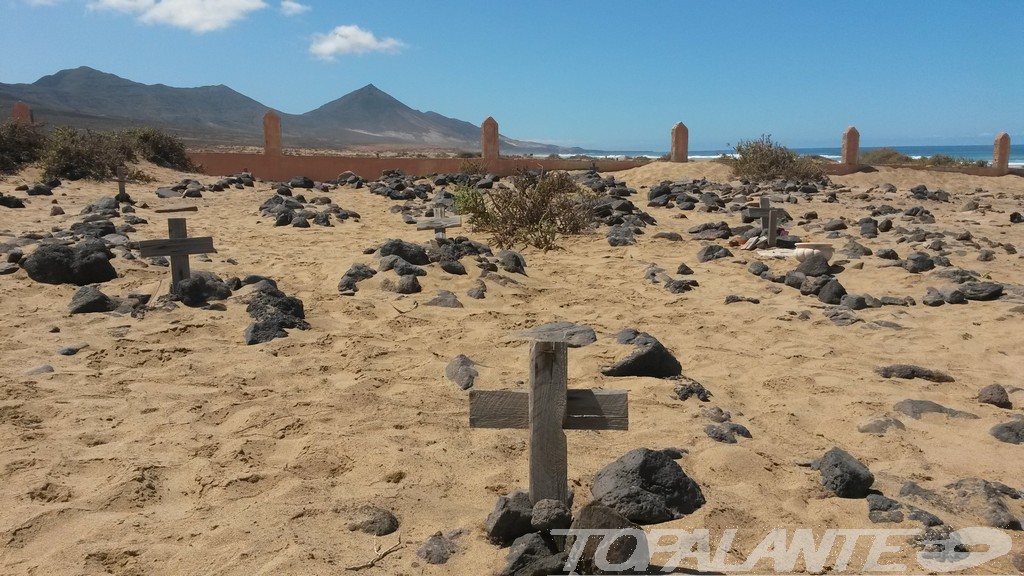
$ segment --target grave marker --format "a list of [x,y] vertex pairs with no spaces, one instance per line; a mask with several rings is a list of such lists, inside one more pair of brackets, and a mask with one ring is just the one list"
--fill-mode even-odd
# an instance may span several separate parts
[[187,237],[186,218],[168,218],[169,239],[139,241],[138,246],[142,257],[166,256],[170,258],[171,278],[170,293],[176,293],[179,282],[190,277],[190,268],[188,256],[194,254],[216,253],[212,237],[195,237],[191,238]]
[[531,501],[535,503],[543,499],[553,499],[568,504],[567,442],[564,430],[628,430],[628,394],[622,390],[567,389],[567,358],[568,346],[565,336],[532,334],[521,335],[531,339],[529,391],[470,391],[470,427],[475,428],[528,428],[530,432],[529,490]]
[[754,240],[750,248],[745,245],[745,249],[753,249],[757,244],[761,237],[766,237],[767,241],[768,247],[775,247],[777,239],[777,231],[780,214],[785,210],[771,207],[769,198],[762,196],[759,202],[759,207],[753,208],[747,208],[746,211],[749,217],[759,217],[761,221],[762,236]]
[[417,221],[417,230],[422,230],[433,229],[435,236],[435,242],[440,242],[446,239],[446,229],[449,228],[461,227],[461,217],[457,216],[447,217],[447,205],[443,202],[443,191],[439,191],[435,197],[433,207],[433,217],[426,219]]
[[116,173],[118,185],[118,194],[116,198],[118,202],[124,202],[128,197],[126,193],[126,167],[120,164],[116,169]]

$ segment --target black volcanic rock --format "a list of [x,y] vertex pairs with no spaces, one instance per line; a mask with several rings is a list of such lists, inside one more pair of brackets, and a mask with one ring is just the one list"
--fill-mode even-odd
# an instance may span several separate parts
[[616,511],[629,520],[641,524],[659,523],[680,518],[695,511],[706,503],[699,485],[685,474],[679,465],[663,452],[642,448],[632,450],[608,465],[596,474],[591,489],[594,498]]
[[821,480],[824,487],[838,496],[845,498],[861,498],[866,497],[870,488],[874,481],[874,476],[866,466],[854,457],[840,448],[834,447],[823,455],[815,464],[821,475]]
[[[680,375],[682,370],[681,365],[671,352],[666,349],[656,338],[645,333],[638,333],[634,331],[627,330],[620,334],[620,342],[636,345],[636,350],[625,358],[612,365],[601,369],[602,374],[615,377],[628,376],[645,376],[659,378],[667,378]],[[622,335],[630,331],[635,337],[624,341]]]
[[88,239],[80,242],[73,247],[58,245],[45,245],[40,247],[24,261],[24,267],[30,278],[38,282],[50,284],[75,284],[80,286],[108,281],[117,277],[116,271],[109,262],[110,254],[103,242],[95,239]]

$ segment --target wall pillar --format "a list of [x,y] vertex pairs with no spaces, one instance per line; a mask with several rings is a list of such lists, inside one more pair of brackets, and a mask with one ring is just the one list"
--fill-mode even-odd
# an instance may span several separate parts
[[1001,132],[996,137],[994,141],[994,145],[992,167],[999,175],[1004,175],[1008,173],[1008,168],[1010,153],[1010,138],[1007,133]]
[[19,101],[12,106],[11,117],[14,121],[23,122],[30,124],[34,124],[34,116],[30,107],[23,102]]
[[679,122],[672,127],[671,136],[671,147],[670,162],[688,162],[688,129],[683,123]]
[[264,155],[269,156],[280,156],[282,151],[281,144],[281,123],[280,116],[273,111],[267,111],[263,118],[264,136]]
[[857,165],[859,152],[859,131],[853,126],[849,126],[843,134],[841,158],[842,164],[847,165]]
[[481,130],[481,136],[482,156],[484,160],[497,160],[500,156],[498,123],[491,117],[484,119]]

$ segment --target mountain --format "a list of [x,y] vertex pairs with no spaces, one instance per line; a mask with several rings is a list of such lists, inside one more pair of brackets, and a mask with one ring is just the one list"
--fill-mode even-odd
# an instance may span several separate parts
[[[184,88],[142,84],[84,66],[43,77],[31,84],[0,84],[0,110],[8,110],[19,99],[33,108],[36,120],[50,126],[66,125],[94,129],[110,129],[144,125],[162,128],[194,143],[252,145],[262,145],[262,116],[271,108],[224,85]],[[432,112],[415,110],[370,84],[301,115],[281,114],[283,144],[295,147],[343,147],[363,145],[470,150],[480,150],[480,126]],[[574,152],[578,150],[502,138],[502,145],[521,153]]]
[[145,125],[155,126],[198,140],[213,136],[218,140],[228,142],[238,139],[252,140],[253,145],[261,142],[262,116],[270,108],[223,85],[194,88],[173,88],[161,84],[145,85],[86,67],[60,71],[30,84],[0,84],[0,105],[6,100],[22,100],[33,108],[36,119],[49,125],[68,125],[98,129]]

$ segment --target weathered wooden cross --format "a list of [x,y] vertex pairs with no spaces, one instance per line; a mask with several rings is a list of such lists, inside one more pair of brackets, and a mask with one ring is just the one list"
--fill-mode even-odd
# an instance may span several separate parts
[[567,389],[567,341],[551,335],[531,337],[529,391],[470,391],[470,426],[477,428],[528,428],[530,432],[529,492],[532,503],[544,499],[553,499],[568,504],[567,444],[564,429],[591,430],[628,430],[628,394],[622,390]]
[[[779,218],[785,210],[771,207],[769,198],[762,196],[759,203],[759,207],[752,207],[745,209],[749,217],[759,217],[761,221],[762,235],[766,235],[768,247],[776,247],[777,233]],[[757,244],[757,239],[755,239],[754,246]]]
[[178,283],[182,280],[189,278],[191,274],[188,256],[194,254],[216,253],[212,237],[195,237],[191,238],[187,237],[186,218],[168,218],[169,239],[149,240],[137,242],[142,257],[166,256],[170,259],[171,279],[170,293],[176,293]]
[[461,227],[461,217],[457,216],[451,217],[446,217],[447,207],[443,200],[443,191],[439,191],[435,197],[433,207],[433,217],[428,219],[417,221],[417,230],[433,229],[435,236],[435,243],[446,239],[446,228]]

